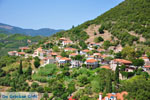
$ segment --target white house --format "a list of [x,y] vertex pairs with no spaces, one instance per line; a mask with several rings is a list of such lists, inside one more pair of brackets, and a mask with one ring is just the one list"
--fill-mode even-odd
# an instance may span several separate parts
[[71,60],[71,68],[80,67],[82,64],[82,62],[78,60]]
[[56,56],[56,61],[59,62],[59,61],[62,57],[63,56],[58,56],[60,55]]
[[97,60],[93,59],[89,59],[85,61],[86,66],[89,68],[95,68],[99,66],[99,64]]
[[73,44],[73,42],[71,41],[63,41],[62,44],[63,46],[71,44]]
[[144,65],[143,70],[149,73],[150,75],[150,65],[149,66],[145,66]]
[[69,56],[69,58],[74,57],[78,55],[77,53],[71,53]]
[[46,64],[54,64],[55,63],[55,59],[52,57],[46,57],[43,59],[45,65]]
[[29,47],[20,47],[19,50],[20,48],[21,52],[24,52],[25,50],[29,50]]
[[129,92],[123,91],[120,93],[107,93],[104,98],[102,95],[104,94],[102,93],[99,94],[99,99],[97,100],[125,100],[124,97],[124,96],[129,94],[127,93]]
[[145,65],[149,64],[150,62],[149,58],[147,56],[144,56],[140,58],[143,59],[145,63]]
[[125,65],[128,66],[132,64],[132,62],[124,59],[115,59],[110,62],[110,66],[113,71],[115,71],[117,66]]
[[65,48],[64,51],[67,52],[68,51],[73,52],[77,52],[77,49],[73,48]]
[[70,63],[71,61],[71,59],[66,57],[62,58],[58,61],[60,65],[67,64],[65,63]]
[[82,55],[84,55],[89,56],[86,54],[89,54],[87,53],[91,51],[87,49],[80,51],[81,56]]
[[18,56],[18,52],[16,51],[10,51],[9,53],[8,51],[8,55],[13,56]]

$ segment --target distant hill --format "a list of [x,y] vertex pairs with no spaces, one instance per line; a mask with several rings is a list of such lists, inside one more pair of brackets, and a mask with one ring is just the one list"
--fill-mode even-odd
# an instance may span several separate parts
[[[59,36],[59,37],[63,36],[67,36],[71,38],[71,40],[86,40],[91,37],[87,35],[89,34],[85,32],[88,32],[84,30],[88,29],[91,25],[96,25],[96,28],[98,25],[100,29],[101,27],[101,30],[107,30],[112,35],[112,39],[115,38],[119,39],[118,40],[117,43],[121,44],[123,46],[127,45],[142,44],[150,45],[150,0],[125,0],[117,6],[111,9],[105,13],[92,20],[86,22],[78,26],[66,31],[57,33],[57,34],[53,36]],[[94,34],[94,30],[92,29],[91,29],[93,33],[89,33],[91,34]],[[97,31],[99,30],[95,30],[96,33],[99,34]]]
[[39,36],[37,35],[42,36],[52,36],[50,35],[57,33],[55,32],[63,31],[61,29],[59,30],[52,29],[48,28],[44,28],[36,30],[32,29],[25,29],[18,27],[13,26],[1,23],[0,24],[0,31],[1,33],[16,34],[17,33],[18,34],[22,34],[32,36]]
[[[42,40],[46,37],[38,36],[34,36],[34,37],[21,34],[10,34],[0,33],[0,56],[6,55],[8,51],[17,50],[18,50],[19,47],[28,46],[33,44],[34,43],[39,42],[37,41]],[[28,43],[29,39],[31,43]]]

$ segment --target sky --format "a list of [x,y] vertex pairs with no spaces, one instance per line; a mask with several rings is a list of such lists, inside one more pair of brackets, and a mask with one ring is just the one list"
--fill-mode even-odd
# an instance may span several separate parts
[[124,0],[0,0],[0,23],[3,23],[8,24],[13,26],[17,26],[22,28],[31,29],[49,28],[56,29],[69,29],[73,26],[72,25],[76,26],[86,21],[91,20],[102,14],[112,8],[119,4],[119,3],[123,1]]

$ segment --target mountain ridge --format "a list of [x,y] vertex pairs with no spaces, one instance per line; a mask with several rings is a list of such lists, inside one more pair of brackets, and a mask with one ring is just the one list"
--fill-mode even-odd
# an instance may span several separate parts
[[57,30],[49,28],[34,29],[26,29],[14,26],[2,23],[0,23],[0,31],[5,33],[14,34],[18,33],[21,34],[32,36],[39,36],[37,35],[44,36],[50,36],[54,34],[63,30],[64,29],[59,29]]

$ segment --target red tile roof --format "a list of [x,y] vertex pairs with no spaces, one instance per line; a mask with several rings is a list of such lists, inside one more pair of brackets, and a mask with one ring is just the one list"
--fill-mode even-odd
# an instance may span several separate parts
[[65,43],[72,43],[72,41],[62,41]]
[[146,68],[150,68],[150,64],[149,66],[143,66]]
[[88,63],[93,63],[98,61],[94,59],[90,59],[85,61]]
[[28,47],[21,47],[18,49],[24,50],[28,50],[30,48]]
[[61,58],[63,56],[58,55],[57,58]]
[[95,53],[92,55],[101,56],[101,54],[99,53]]
[[18,52],[19,55],[25,55],[25,52]]
[[52,51],[51,55],[56,56],[57,56],[57,53],[53,52]]
[[132,64],[132,62],[124,59],[114,59],[115,62],[126,64]]
[[77,53],[74,53],[70,54],[70,56],[74,56],[79,55]]
[[83,52],[89,52],[91,50],[86,49],[84,50],[81,51]]
[[17,53],[17,51],[10,51],[7,53]]
[[73,96],[72,96],[67,100],[76,100],[72,98],[74,97]]
[[61,60],[68,60],[68,61],[72,59],[65,57],[60,59]]
[[99,52],[105,51],[105,50],[100,48],[96,50]]
[[[125,91],[124,91],[120,93],[108,93],[107,96],[106,96],[101,100],[105,100],[105,97],[111,98],[112,96],[117,98],[117,100],[124,100],[124,95],[127,95],[129,93]],[[103,94],[101,93],[100,93],[101,95]]]
[[42,52],[42,47],[40,47],[35,50],[41,52]]
[[148,57],[144,56],[142,57],[140,58],[142,59],[150,59]]
[[63,41],[68,39],[64,38],[61,38],[58,40],[63,40]]
[[78,49],[72,48],[66,48],[63,50],[75,51]]
[[101,68],[110,69],[111,69],[110,66],[101,66]]

